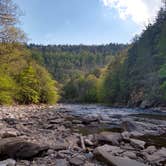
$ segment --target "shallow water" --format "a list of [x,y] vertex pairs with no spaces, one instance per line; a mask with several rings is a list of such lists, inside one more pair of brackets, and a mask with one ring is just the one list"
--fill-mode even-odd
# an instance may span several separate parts
[[59,107],[66,111],[75,117],[75,119],[80,119],[84,118],[85,119],[91,117],[96,117],[100,119],[100,123],[96,122],[93,123],[89,125],[85,125],[84,127],[75,127],[84,135],[98,133],[102,131],[110,131],[121,132],[123,131],[120,125],[124,120],[134,121],[141,131],[144,131],[145,135],[139,139],[145,140],[149,145],[155,145],[160,147],[162,146],[166,147],[166,112],[162,111],[146,110],[140,109],[118,108],[113,108],[105,106],[97,105],[91,105],[71,104],[64,104]]
[[64,105],[59,105],[63,108],[64,108],[69,111],[70,114],[77,116],[91,116],[95,117],[96,116],[107,117],[122,116],[120,117],[131,116],[143,116],[148,118],[161,119],[166,120],[166,112],[150,110],[150,109],[145,110],[141,109],[137,109],[123,108],[115,108],[99,105],[75,104],[62,104]]

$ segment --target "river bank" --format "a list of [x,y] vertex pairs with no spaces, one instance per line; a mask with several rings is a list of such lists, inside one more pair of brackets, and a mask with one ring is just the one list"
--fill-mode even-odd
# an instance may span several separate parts
[[[166,146],[164,143],[166,131],[166,120],[162,118],[166,115],[164,114],[155,119],[152,117],[144,117],[150,115],[157,116],[157,111],[152,114],[150,110],[146,115],[138,114],[138,111],[125,109],[111,108],[93,105],[64,105],[62,104],[54,106],[47,106],[43,105],[37,106],[33,105],[29,106],[0,107],[0,152],[1,160],[0,165],[7,166],[7,164],[22,166],[68,166],[72,165],[95,166],[101,166],[113,164],[119,166],[148,165],[164,165],[166,158]],[[157,142],[147,140],[153,136]]]

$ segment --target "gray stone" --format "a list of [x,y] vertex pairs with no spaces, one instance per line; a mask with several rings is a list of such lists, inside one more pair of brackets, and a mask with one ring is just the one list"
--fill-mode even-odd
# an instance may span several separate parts
[[130,139],[130,143],[133,147],[141,149],[144,149],[145,144],[147,143],[145,142],[140,140],[134,139]]
[[94,150],[94,154],[96,154],[100,153],[101,150],[104,151],[108,152],[112,155],[118,155],[123,153],[125,151],[119,147],[115,146],[108,145],[104,145],[99,147],[98,147]]
[[72,123],[75,124],[81,124],[83,122],[79,120],[72,120]]
[[146,158],[149,162],[154,164],[154,163],[158,164],[163,161],[166,161],[166,148],[161,148],[161,149],[155,152],[151,155],[147,154],[145,156]]
[[94,144],[92,141],[86,138],[84,139],[85,145],[89,146],[93,146]]
[[6,159],[8,160],[0,161],[0,166],[15,166],[16,165],[16,161],[12,159]]
[[85,117],[82,119],[82,123],[86,125],[91,123],[94,122],[99,122],[99,118],[98,117],[94,117],[88,116],[86,117]]
[[129,140],[131,135],[128,131],[125,131],[121,133],[122,136],[124,140]]
[[79,166],[84,164],[86,160],[85,156],[79,155],[75,157],[70,159],[69,163],[70,161],[70,165],[71,164],[74,166]]
[[10,128],[3,128],[5,129],[1,129],[0,132],[0,137],[2,138],[15,137],[19,136],[20,134],[16,129]]
[[5,138],[0,140],[0,154],[1,158],[7,159],[6,158],[23,159],[27,159],[32,158],[36,156],[40,153],[44,151],[48,150],[48,147],[42,147],[36,144],[29,142],[26,141],[20,138],[10,137],[12,138]]
[[104,142],[109,143],[113,145],[119,145],[123,138],[122,137],[120,133],[108,132],[101,132],[98,136],[98,141],[100,142]]
[[94,153],[97,159],[101,159],[101,160],[110,165],[117,166],[145,166],[145,164],[139,162],[128,158],[126,157],[121,157],[113,156],[109,151],[102,147],[98,147],[95,151]]
[[157,151],[156,147],[154,146],[150,146],[148,147],[143,151],[146,152],[149,154],[152,154]]
[[53,149],[58,151],[59,150],[66,150],[67,149],[69,145],[67,143],[63,143],[59,142],[60,143],[56,143],[53,147]]
[[130,132],[130,135],[134,137],[139,137],[145,135],[142,133],[137,131],[134,131]]
[[131,159],[135,159],[136,161],[137,157],[137,156],[134,152],[130,151],[127,151],[123,153],[123,156],[125,156]]
[[68,163],[66,159],[57,159],[56,162],[56,166],[68,166]]
[[135,123],[131,120],[125,120],[127,121],[123,121],[121,124],[121,126],[124,130],[125,131],[132,132],[133,131],[137,131],[137,127]]

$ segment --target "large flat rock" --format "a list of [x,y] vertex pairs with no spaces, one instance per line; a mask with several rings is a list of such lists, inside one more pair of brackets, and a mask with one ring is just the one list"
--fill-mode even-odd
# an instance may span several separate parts
[[28,159],[32,158],[36,156],[40,153],[48,149],[48,147],[42,147],[34,143],[28,142],[22,139],[18,138],[10,137],[12,138],[8,138],[2,139],[0,141],[0,153],[1,159],[13,158],[16,159]]
[[[121,157],[113,156],[113,153],[111,151],[112,148],[111,146],[109,147],[108,145],[106,146],[97,147],[94,152],[95,155],[97,159],[99,159],[112,166],[146,166],[146,165],[135,160],[130,159],[126,157]],[[112,150],[113,152],[115,149]]]

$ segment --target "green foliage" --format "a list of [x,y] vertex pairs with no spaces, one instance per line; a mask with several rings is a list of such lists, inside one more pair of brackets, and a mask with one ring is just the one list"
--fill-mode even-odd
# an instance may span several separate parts
[[104,67],[109,62],[110,58],[120,51],[126,47],[126,45],[118,44],[108,44],[110,45],[92,46],[77,45],[79,46],[57,45],[59,46],[53,45],[44,46],[40,45],[30,45],[29,48],[31,49],[33,57],[37,62],[47,68],[47,69],[53,76],[57,81],[64,84],[68,82],[72,79],[78,78],[80,74],[81,75],[87,74],[94,71],[94,69],[101,68],[99,67]]
[[18,96],[19,96],[18,100],[20,103],[27,104],[34,103],[36,103],[34,104],[39,103],[39,94],[38,89],[39,85],[39,81],[36,76],[36,71],[31,67],[33,66],[29,66],[29,67],[23,70],[18,77],[18,81],[20,88]]
[[122,54],[120,54],[112,58],[111,62],[107,68],[106,69],[103,75],[101,76],[98,87],[98,98],[100,102],[105,103],[112,103],[121,102],[125,102],[126,94],[125,94],[127,89],[126,88],[126,81],[124,77],[124,62],[126,57],[126,53],[125,52]]
[[0,89],[5,89],[0,91],[0,104],[11,104],[14,102],[22,104],[39,103],[45,103],[52,104],[56,103],[59,97],[57,93],[58,90],[56,81],[53,81],[53,80],[50,75],[44,68],[40,66],[32,59],[31,54],[26,48],[26,47],[18,43],[0,43],[0,65],[1,73],[4,73],[0,80],[1,86],[0,84]]
[[36,103],[34,104],[41,103],[46,103],[53,104],[58,101],[57,87],[56,81],[53,81],[51,77],[47,71],[42,67],[38,65],[35,61],[35,59],[39,61],[42,65],[42,58],[40,61],[39,55],[34,51],[31,55],[31,52],[25,47],[24,43],[26,39],[25,34],[19,29],[15,25],[17,24],[19,12],[17,5],[11,0],[4,0],[0,2],[1,13],[0,18],[0,104],[9,104],[16,103],[25,104]]
[[21,103],[28,104],[33,103],[37,104],[38,103],[43,103],[54,104],[57,102],[58,98],[59,97],[57,93],[56,82],[51,79],[51,77],[47,71],[43,68],[42,67],[35,64],[35,66],[30,66],[22,71],[18,77],[18,81],[20,89],[18,95],[18,101]]
[[97,102],[97,78],[93,75],[89,75],[87,76],[82,76],[76,79],[70,81],[65,85],[63,89],[64,93],[63,96],[65,100],[73,102],[77,102],[92,103]]
[[1,106],[3,104],[12,104],[13,102],[13,98],[15,93],[16,87],[14,80],[7,75],[1,72],[0,73],[0,102]]
[[52,79],[50,74],[42,67],[38,65],[36,65],[36,74],[38,81],[38,88],[40,96],[40,102],[43,103],[54,104],[58,101],[59,97],[58,90],[58,83],[54,80]]

